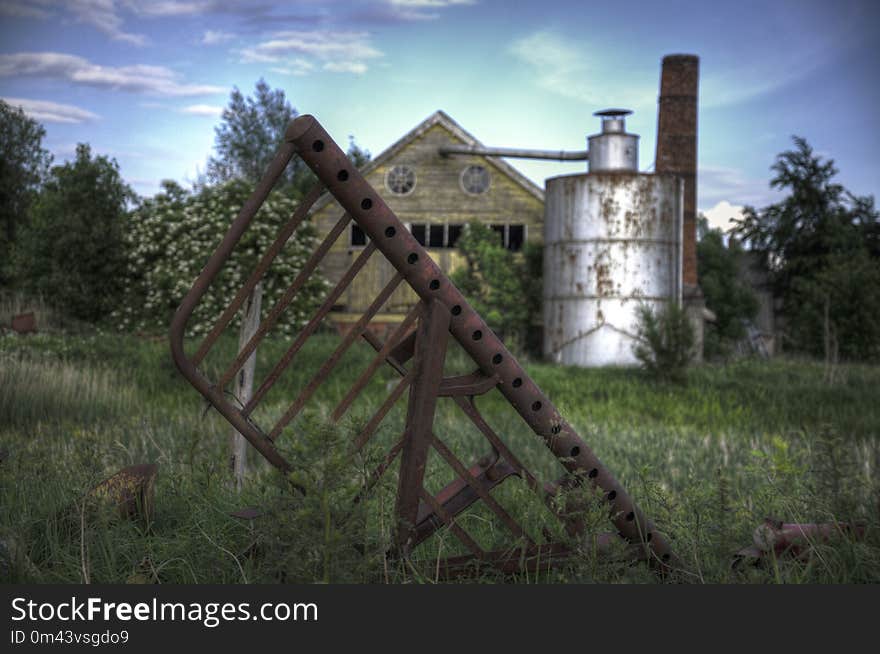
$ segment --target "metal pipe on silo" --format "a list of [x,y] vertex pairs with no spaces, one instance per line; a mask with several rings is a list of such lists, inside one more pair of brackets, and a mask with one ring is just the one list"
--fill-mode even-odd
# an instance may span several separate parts
[[558,363],[585,366],[637,364],[633,351],[637,326],[637,307],[643,302],[656,309],[672,301],[681,301],[683,180],[675,176],[638,173],[638,135],[626,134],[624,122],[625,110],[608,110],[596,113],[603,119],[602,133],[589,137],[590,172],[547,179],[545,195],[544,258],[544,354]]

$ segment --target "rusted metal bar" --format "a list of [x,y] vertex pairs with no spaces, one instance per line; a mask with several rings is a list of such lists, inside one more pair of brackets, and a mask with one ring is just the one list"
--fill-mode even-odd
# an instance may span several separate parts
[[[519,524],[510,515],[491,495],[474,475],[465,467],[444,442],[435,436],[432,442],[433,447],[456,473],[502,521],[516,538],[520,538],[530,544],[534,544],[534,542]],[[489,473],[494,467],[487,469],[486,476],[491,481],[495,481]]]
[[371,418],[362,430],[356,437],[354,443],[354,451],[360,451],[373,435],[381,422],[403,393],[409,386],[412,381],[412,375],[406,374],[395,387],[377,411]]
[[463,544],[470,549],[473,555],[481,559],[484,557],[485,553],[467,532],[457,524],[454,517],[450,515],[436,499],[422,487],[420,491],[421,498],[428,504],[436,515],[440,516],[444,523]]
[[[462,513],[480,499],[479,495],[463,480],[458,478],[442,489],[436,496],[437,501],[449,515],[455,517]],[[478,464],[471,467],[470,472],[488,493],[511,476],[517,476],[517,472],[506,462],[499,461],[489,467],[482,467]],[[437,513],[429,506],[422,503],[420,507],[413,539],[413,548],[428,538],[440,528],[444,523]]]
[[245,232],[262,204],[290,161],[296,149],[291,143],[285,143],[279,150],[259,183],[242,208],[218,247],[209,259],[191,288],[181,303],[172,321],[170,332],[173,359],[186,378],[192,382],[190,366],[194,369],[196,364],[185,356],[183,348],[183,339],[187,323],[197,305]]
[[[331,415],[331,420],[336,423],[347,410],[378,369],[386,360],[393,348],[420,314],[420,307],[417,303],[382,347],[366,369],[356,381]],[[363,333],[362,329],[356,333]]]
[[271,264],[285,245],[293,233],[306,217],[310,208],[325,190],[321,184],[316,184],[302,200],[290,219],[264,254],[244,285],[239,290],[232,302],[224,311],[199,348],[192,358],[195,365],[199,365],[207,354],[214,343],[263,277]]
[[457,404],[494,448],[522,475],[530,488],[537,492],[541,492],[541,486],[538,481],[532,474],[519,460],[482,417],[471,399],[454,395],[453,400]]
[[428,458],[438,391],[443,371],[451,314],[444,305],[436,301],[428,301],[424,303],[416,338],[416,351],[404,435],[404,444],[400,469],[396,509],[397,523],[396,543],[400,551],[405,554],[409,552],[418,514],[419,494],[423,489],[423,480]]
[[254,396],[243,409],[244,415],[249,415],[255,407],[290,364],[296,354],[314,332],[324,318],[332,309],[339,297],[345,290],[373,253],[375,248],[367,246],[362,252],[328,296],[315,314],[300,332],[294,342],[276,364],[261,384]]
[[402,279],[397,273],[375,299],[331,355],[325,362],[276,424],[269,435],[270,439],[275,440],[289,423],[301,410],[317,389],[326,379],[344,354],[367,326],[369,322],[382,307],[397,287]]
[[244,205],[215,252],[211,256],[190,290],[185,296],[173,318],[169,332],[172,359],[184,378],[206,399],[274,466],[285,472],[290,471],[290,465],[279,453],[263,433],[228,402],[219,389],[200,373],[196,365],[185,353],[184,338],[187,324],[193,312],[250,224],[262,204],[290,161],[295,151],[294,144],[285,143],[279,150],[262,179]]
[[[318,249],[310,258],[295,279],[272,308],[258,330],[239,353],[223,375],[219,383],[221,387],[225,387],[265,336],[275,325],[283,312],[289,306],[327,252],[350,219],[347,215],[344,215]],[[255,405],[260,399],[256,399],[253,403]]]
[[[415,339],[415,330],[413,330],[385,357],[386,362],[402,376],[406,375],[407,371],[404,365],[412,356]],[[365,331],[362,335],[365,341],[378,352],[383,348],[383,343],[376,335],[369,331]]]
[[467,375],[463,375],[454,377],[444,378],[441,383],[438,393],[441,397],[449,397],[460,396],[471,397],[485,394],[494,388],[500,382],[497,376],[489,376],[480,371]]

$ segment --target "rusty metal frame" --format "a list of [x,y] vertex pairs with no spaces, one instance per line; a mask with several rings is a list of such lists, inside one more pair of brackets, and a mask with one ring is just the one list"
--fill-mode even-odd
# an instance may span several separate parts
[[[571,534],[582,530],[578,520],[553,508],[553,496],[559,489],[587,483],[602,492],[617,534],[629,543],[637,556],[666,571],[675,563],[668,541],[653,527],[622,486],[531,379],[521,365],[373,189],[314,117],[306,115],[293,120],[275,158],[175,314],[170,331],[172,357],[182,375],[273,465],[286,473],[292,468],[274,444],[356,339],[363,337],[378,353],[332,413],[331,421],[339,421],[379,367],[388,363],[402,378],[353,441],[352,450],[359,450],[367,443],[404,391],[409,391],[406,424],[401,439],[395,443],[372,476],[376,480],[401,456],[396,507],[395,551],[404,557],[439,528],[446,526],[471,553],[470,558],[509,573],[517,566],[544,565],[565,559],[567,549],[556,543],[537,544],[492,496],[491,490],[511,476],[519,476],[555,510]],[[188,320],[293,156],[299,155],[321,182],[306,197],[193,356],[185,354],[184,337]],[[209,380],[198,367],[325,188],[346,211],[236,358],[216,383]],[[378,251],[398,271],[271,430],[265,432],[250,418],[253,410],[289,364],[369,258]],[[248,402],[236,407],[223,391],[352,220],[371,240]],[[496,388],[553,453],[569,474],[557,484],[541,485],[479,414],[473,398]],[[437,398],[450,397],[488,442],[492,451],[468,469],[432,430]],[[455,519],[476,501],[483,501],[518,541],[515,547],[503,552],[485,552]],[[371,320],[403,281],[421,298],[405,320],[383,344],[368,328]],[[442,375],[448,337],[454,337],[477,365],[475,373],[444,379]],[[423,480],[428,452],[433,449],[457,476],[435,496],[425,491]],[[452,576],[467,566],[466,560],[457,556],[441,566]]]

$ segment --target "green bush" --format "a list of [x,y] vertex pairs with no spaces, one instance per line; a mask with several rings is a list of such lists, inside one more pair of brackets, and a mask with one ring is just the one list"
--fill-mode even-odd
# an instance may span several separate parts
[[660,311],[656,312],[647,304],[640,305],[638,309],[638,339],[633,349],[635,355],[649,375],[658,379],[679,382],[685,381],[687,368],[693,357],[695,340],[694,331],[686,311],[681,304],[672,302],[665,305]]
[[[192,194],[175,183],[166,180],[163,192],[148,200],[131,215],[125,237],[130,254],[128,266],[129,289],[125,304],[115,315],[119,328],[127,330],[166,329],[179,304],[220,242],[252,191],[251,184],[234,179],[218,186],[205,187]],[[197,308],[189,324],[190,333],[205,334],[243,284],[263,254],[295,210],[296,202],[288,197],[275,193],[267,199]],[[263,279],[263,307],[272,307],[300,271],[317,244],[314,228],[305,221],[293,234]],[[278,328],[289,334],[308,319],[328,285],[320,274],[314,273],[284,313]]]
[[498,336],[512,349],[519,349],[537,343],[531,336],[533,323],[540,317],[541,297],[541,247],[527,244],[522,253],[511,252],[501,245],[497,234],[488,226],[474,220],[467,225],[456,245],[465,258],[466,265],[452,274],[452,280]]

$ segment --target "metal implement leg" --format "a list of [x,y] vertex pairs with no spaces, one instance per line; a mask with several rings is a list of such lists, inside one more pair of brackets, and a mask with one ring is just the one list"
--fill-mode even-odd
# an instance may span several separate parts
[[438,392],[442,378],[451,316],[446,306],[436,301],[425,302],[417,333],[415,347],[415,359],[403,440],[403,447],[396,508],[397,522],[396,543],[400,554],[407,555],[413,540],[428,454],[433,438],[432,431]]

